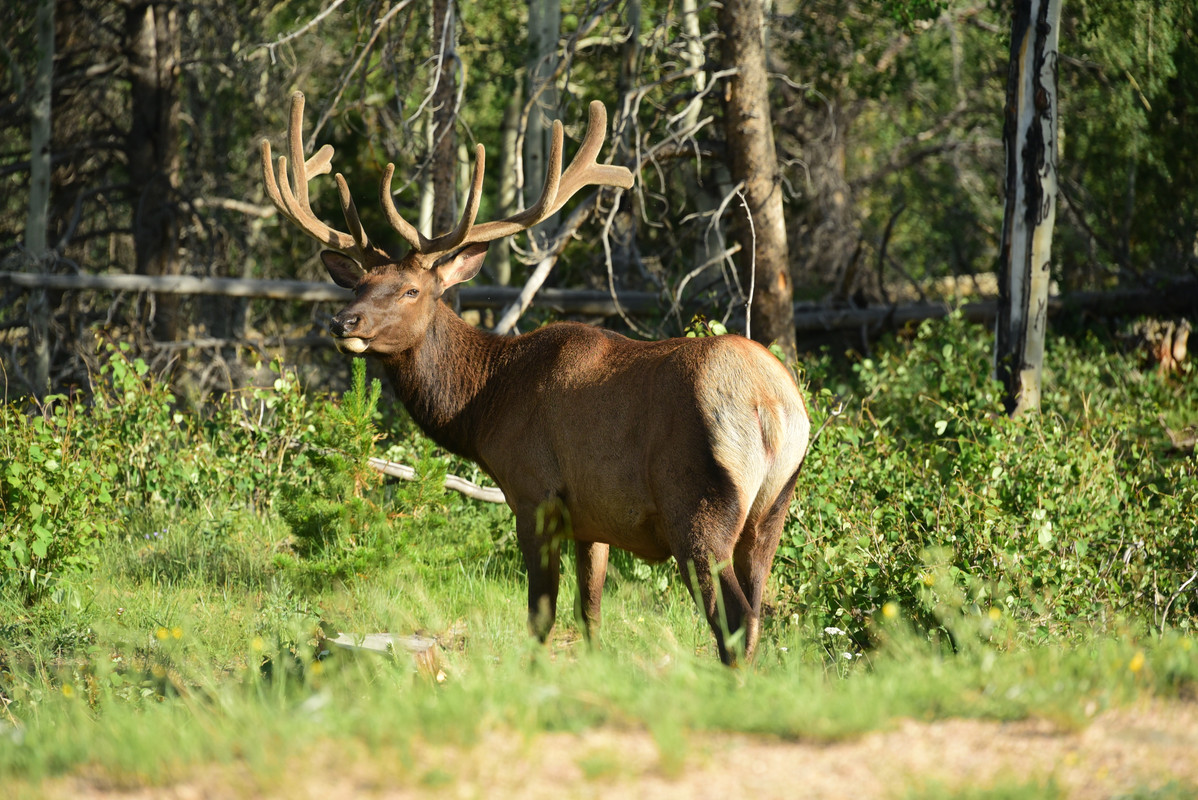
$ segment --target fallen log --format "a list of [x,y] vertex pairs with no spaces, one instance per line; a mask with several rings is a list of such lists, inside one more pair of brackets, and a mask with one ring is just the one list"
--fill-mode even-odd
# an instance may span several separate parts
[[[159,294],[238,297],[309,302],[345,302],[352,298],[351,292],[332,283],[291,280],[271,280],[123,274],[48,274],[17,272],[0,272],[0,284],[27,289],[40,288],[61,291],[145,292]],[[617,314],[616,305],[609,293],[602,290],[572,290],[548,287],[540,289],[533,304],[570,314],[602,316]],[[463,308],[503,308],[520,295],[520,286],[463,286],[459,292]],[[662,307],[659,295],[651,292],[623,292],[618,295],[621,307],[634,313],[649,313]]]
[[[41,288],[64,291],[145,292],[182,295],[242,297],[310,302],[346,302],[352,293],[333,284],[320,282],[116,274],[98,275],[0,272],[0,284],[29,289]],[[862,307],[826,308],[807,303],[795,304],[795,325],[798,333],[824,332],[865,328],[875,332],[929,319],[943,318],[958,308],[968,321],[992,325],[997,313],[997,300],[988,299],[958,304],[946,302],[924,302]],[[1192,314],[1198,306],[1198,279],[1188,277],[1161,282],[1157,286],[1073,292],[1048,298],[1049,316],[1075,311],[1106,316],[1169,315]],[[615,316],[619,311],[609,292],[601,290],[574,290],[549,287],[540,289],[533,304],[563,313],[590,316]],[[463,309],[504,308],[520,294],[520,287],[479,285],[460,288]],[[619,307],[627,313],[644,315],[661,312],[667,304],[657,292],[618,292]]]
[[[445,487],[477,500],[495,503],[505,503],[506,499],[502,490],[496,487],[483,487],[468,480],[452,474],[446,474],[444,481]],[[413,467],[375,457],[370,457],[368,461],[369,466],[386,475],[408,481],[418,480],[419,476]]]
[[[959,308],[965,319],[978,324],[993,324],[997,314],[997,302],[994,298],[956,305],[946,302],[926,302],[852,308],[821,308],[806,304],[797,304],[795,308],[796,330],[800,332],[828,331],[860,328],[879,329],[896,328],[912,322],[946,317]],[[1106,291],[1080,291],[1048,297],[1048,312],[1051,317],[1064,313],[1088,313],[1101,316],[1177,315],[1194,314],[1198,306],[1198,279],[1183,278],[1166,282],[1156,287],[1114,289]]]

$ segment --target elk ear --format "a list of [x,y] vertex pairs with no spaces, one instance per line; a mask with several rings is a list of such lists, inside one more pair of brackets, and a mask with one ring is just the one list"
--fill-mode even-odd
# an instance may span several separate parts
[[353,289],[357,286],[363,274],[363,270],[357,262],[345,255],[336,251],[326,250],[321,252],[320,256],[328,272],[336,284],[344,288]]
[[436,268],[442,287],[446,288],[469,280],[476,276],[482,266],[488,248],[488,243],[476,243],[468,246],[458,251],[447,261]]

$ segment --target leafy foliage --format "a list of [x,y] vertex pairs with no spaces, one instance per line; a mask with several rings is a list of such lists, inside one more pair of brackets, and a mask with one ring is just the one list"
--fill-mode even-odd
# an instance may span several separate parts
[[377,438],[375,419],[381,386],[377,379],[366,385],[364,359],[354,361],[353,386],[343,397],[340,405],[328,407],[325,414],[314,420],[310,440],[297,461],[312,472],[312,479],[283,491],[279,508],[294,537],[294,549],[300,560],[281,555],[277,563],[326,576],[344,578],[367,570],[395,552],[395,533],[386,512],[367,492],[379,484],[381,475],[366,465]]
[[1062,227],[1060,276],[1076,285],[1094,275],[1094,250],[1102,252],[1107,263],[1099,275],[1193,263],[1192,240],[1198,229],[1193,193],[1175,193],[1177,186],[1194,185],[1195,142],[1189,132],[1194,106],[1193,89],[1198,61],[1191,30],[1196,8],[1192,1],[1164,3],[1085,0],[1066,13],[1061,52],[1071,58],[1062,64],[1060,81],[1063,118],[1062,188],[1068,214]]
[[920,326],[909,348],[890,347],[853,365],[852,373],[831,380],[822,392],[861,398],[855,414],[828,429],[809,457],[776,571],[785,597],[817,626],[836,625],[852,629],[863,644],[886,603],[896,603],[929,630],[952,630],[962,615],[1013,622],[994,626],[998,638],[1018,629],[1022,636],[1070,635],[1125,615],[1158,626],[1193,627],[1198,599],[1182,590],[1198,566],[1198,469],[1193,458],[1169,453],[1154,421],[1161,412],[1198,407],[1192,370],[1175,383],[1128,370],[1127,362],[1094,338],[1054,339],[1049,357],[1056,370],[1040,416],[1013,422],[1000,413],[996,386],[989,381],[988,341],[959,318]]
[[47,397],[42,409],[30,415],[7,403],[0,410],[0,514],[5,519],[0,531],[0,593],[12,593],[28,605],[43,596],[60,576],[73,570],[88,571],[96,566],[96,546],[111,529],[111,510],[118,472],[115,442],[88,443],[86,423],[81,408],[61,396]]

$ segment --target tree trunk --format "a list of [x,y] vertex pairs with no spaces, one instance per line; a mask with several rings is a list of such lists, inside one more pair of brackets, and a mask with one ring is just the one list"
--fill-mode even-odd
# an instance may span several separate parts
[[433,99],[432,152],[433,215],[431,235],[436,236],[451,231],[457,223],[456,173],[457,151],[455,128],[457,116],[456,53],[456,16],[452,0],[436,0],[433,5],[433,35],[438,47],[438,64]]
[[[38,60],[33,86],[31,116],[31,171],[28,215],[25,233],[25,244],[29,272],[47,272],[52,255],[47,242],[51,175],[53,61],[55,48],[54,0],[41,0],[36,11],[36,28]],[[31,351],[32,391],[39,399],[50,391],[49,324],[49,309],[46,291],[42,289],[30,292],[28,305]]]
[[[544,184],[551,141],[552,121],[557,118],[559,99],[554,77],[558,62],[557,50],[561,28],[561,4],[555,0],[529,0],[529,35],[528,79],[530,110],[527,123],[523,152],[523,204],[526,209],[535,203]],[[552,230],[555,226],[552,219],[549,224],[542,226],[540,230]],[[529,231],[530,238],[538,235],[533,231]]]
[[[693,80],[696,93],[700,93],[707,87],[708,75],[703,68],[707,58],[703,43],[697,4],[697,0],[681,0],[681,22],[685,38],[685,48],[682,52],[682,57],[687,67],[697,70]],[[681,125],[682,130],[690,130],[699,122],[702,104],[696,102],[690,106]]]
[[[635,285],[633,280],[642,269],[636,245],[636,220],[632,202],[622,202],[613,219],[609,234],[612,270],[616,285],[626,287]],[[622,49],[617,87],[617,94],[626,112],[636,108],[630,97],[636,88],[641,70],[642,47],[640,37],[642,13],[642,0],[628,0],[624,12],[624,22],[628,29],[628,37]],[[633,138],[636,125],[628,124],[623,127],[620,139],[613,144],[617,159],[631,164],[636,155]]]
[[[437,236],[452,230],[456,226],[458,209],[456,192],[457,150],[455,131],[457,117],[456,50],[456,37],[457,23],[453,0],[436,0],[433,4],[433,40],[438,48],[438,62],[434,79],[431,134],[432,189],[433,199],[431,235]],[[451,287],[444,296],[445,302],[460,312],[457,287]]]
[[[678,128],[692,137],[704,111],[702,96],[710,80],[706,67],[708,57],[703,41],[697,0],[682,0],[680,7],[682,34],[686,45],[679,53],[687,68],[694,70],[693,87],[695,96],[689,104]],[[707,159],[702,163],[688,160],[678,174],[684,187],[687,207],[702,216],[714,213],[721,198],[731,191],[732,185],[727,165],[720,159]],[[717,263],[724,249],[722,240],[708,228],[696,241],[691,259],[691,266]]]
[[1039,408],[1050,277],[1050,255],[1057,195],[1057,64],[1061,0],[1017,0],[1014,9],[1004,126],[1004,143],[1006,152],[1005,203],[998,270],[1000,297],[996,326],[995,373],[1004,386],[1004,404],[1011,417]]
[[[132,117],[126,145],[130,181],[133,188],[133,226],[137,273],[151,275],[178,275],[179,218],[175,208],[178,183],[179,101],[177,83],[180,55],[180,33],[175,5],[165,3],[132,3],[126,7],[126,39],[130,72]],[[156,297],[152,334],[158,340],[175,340],[180,324],[178,297]]]
[[[500,154],[498,171],[499,187],[495,218],[506,218],[517,211],[516,193],[517,189],[518,138],[523,101],[522,85],[517,82],[505,107],[502,132],[502,150]],[[485,265],[497,284],[505,286],[511,284],[511,249],[508,236],[492,243],[488,250]]]
[[746,326],[753,339],[766,344],[776,343],[792,359],[797,355],[793,321],[792,288],[780,173],[777,161],[768,96],[769,84],[764,45],[764,10],[762,0],[725,0],[721,14],[721,27],[724,34],[722,60],[724,68],[736,68],[725,95],[725,131],[732,182],[742,185],[744,204],[734,200],[730,207],[734,217],[734,234],[742,248],[737,258],[745,290],[750,292],[750,306],[746,310]]

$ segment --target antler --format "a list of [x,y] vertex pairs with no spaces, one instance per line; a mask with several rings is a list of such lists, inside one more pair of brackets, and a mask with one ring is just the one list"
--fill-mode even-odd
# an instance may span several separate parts
[[309,159],[304,161],[302,135],[304,100],[303,92],[296,91],[292,96],[288,133],[288,145],[291,162],[291,177],[289,178],[287,156],[278,156],[277,173],[272,162],[270,142],[264,138],[260,144],[263,173],[266,191],[276,208],[303,231],[331,248],[348,254],[364,266],[369,267],[391,260],[389,253],[371,244],[360,222],[357,210],[344,177],[339,172],[335,176],[341,205],[350,233],[339,231],[323,223],[311,209],[307,184],[313,177],[329,173],[334,152],[333,146],[326,144]]
[[390,188],[394,167],[388,163],[380,189],[380,201],[388,221],[415,250],[422,253],[444,252],[463,245],[493,241],[529,229],[556,213],[572,197],[587,185],[612,186],[627,189],[633,187],[634,175],[626,167],[597,164],[596,159],[605,137],[607,114],[603,104],[597,100],[590,103],[588,124],[582,145],[564,175],[561,170],[564,133],[560,120],[553,123],[551,148],[546,178],[538,201],[528,209],[506,218],[475,225],[485,157],[483,146],[478,145],[472,183],[464,214],[453,232],[429,241],[400,216],[392,201]]
[[[379,200],[388,222],[416,252],[427,255],[443,253],[465,245],[492,241],[529,229],[556,213],[570,198],[587,185],[631,188],[635,179],[628,168],[598,164],[596,159],[604,140],[607,121],[606,109],[600,101],[591,101],[585,138],[570,166],[562,173],[563,128],[560,121],[554,121],[547,176],[538,201],[531,207],[507,218],[475,225],[481,194],[485,156],[483,145],[477,145],[471,185],[462,217],[453,231],[430,239],[405,220],[395,207],[391,192],[394,164],[388,164],[380,181]],[[342,208],[350,233],[338,231],[321,222],[309,205],[308,182],[313,177],[330,172],[334,150],[326,144],[306,162],[303,157],[302,131],[304,96],[300,91],[293,93],[288,135],[292,174],[289,179],[287,157],[277,157],[277,172],[272,163],[270,143],[264,138],[261,143],[262,165],[266,191],[277,209],[305,232],[332,248],[347,253],[368,269],[395,259],[369,241],[346,182],[340,173],[335,175]]]

